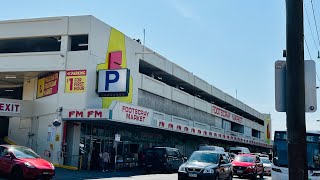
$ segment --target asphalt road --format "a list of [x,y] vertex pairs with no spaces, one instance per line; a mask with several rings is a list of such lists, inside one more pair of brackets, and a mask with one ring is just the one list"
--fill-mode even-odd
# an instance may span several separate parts
[[[142,174],[122,173],[124,172],[114,173],[106,173],[87,171],[89,172],[81,171],[83,172],[75,171],[63,171],[59,170],[54,179],[55,180],[67,180],[65,179],[74,180],[125,180],[178,180],[177,173],[171,174],[147,174],[149,175]],[[273,179],[269,176],[265,176],[264,180],[270,180]],[[241,179],[236,176],[234,176],[233,180],[236,180]],[[4,180],[7,179],[2,176],[0,176],[0,180]],[[244,178],[240,180],[247,180]]]
[[[177,174],[152,174],[148,175],[140,175],[128,177],[124,177],[106,178],[101,178],[106,180],[108,180],[106,179],[119,180],[177,180]],[[270,180],[273,179],[269,176],[267,176],[263,179],[266,180]],[[235,176],[234,176],[233,180],[238,180],[239,178]],[[240,180],[245,180],[244,178]]]

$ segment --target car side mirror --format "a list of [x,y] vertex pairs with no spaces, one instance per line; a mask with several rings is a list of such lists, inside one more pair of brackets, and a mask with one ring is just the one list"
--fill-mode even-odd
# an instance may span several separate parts
[[5,155],[5,158],[10,158],[12,161],[14,158],[14,156],[10,153],[9,153]]
[[186,161],[189,159],[185,156],[182,156],[183,160]]
[[227,163],[226,160],[222,159],[220,160],[220,164],[226,164]]

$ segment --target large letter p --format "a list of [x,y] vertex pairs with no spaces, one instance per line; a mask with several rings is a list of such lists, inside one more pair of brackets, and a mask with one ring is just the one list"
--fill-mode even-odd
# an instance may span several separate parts
[[[117,82],[119,79],[119,73],[116,71],[106,71],[106,80],[105,89],[106,91],[109,90],[109,84]],[[113,77],[113,79],[110,78]],[[112,76],[113,75],[115,76]]]

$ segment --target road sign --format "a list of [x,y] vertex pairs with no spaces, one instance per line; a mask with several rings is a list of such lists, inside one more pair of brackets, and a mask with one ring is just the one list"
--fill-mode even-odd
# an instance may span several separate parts
[[[316,69],[315,62],[312,60],[306,60],[304,61],[305,71],[305,112],[316,112],[317,108],[316,88]],[[286,61],[282,61],[280,60],[275,62],[275,106],[277,111],[280,112],[286,112],[286,78]]]

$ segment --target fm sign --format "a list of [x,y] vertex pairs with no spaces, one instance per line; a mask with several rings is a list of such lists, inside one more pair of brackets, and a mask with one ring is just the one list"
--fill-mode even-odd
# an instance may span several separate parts
[[110,70],[102,70],[98,71],[98,93],[100,97],[109,97],[124,96],[128,96],[129,88],[129,83],[130,71],[127,69],[114,69]]

